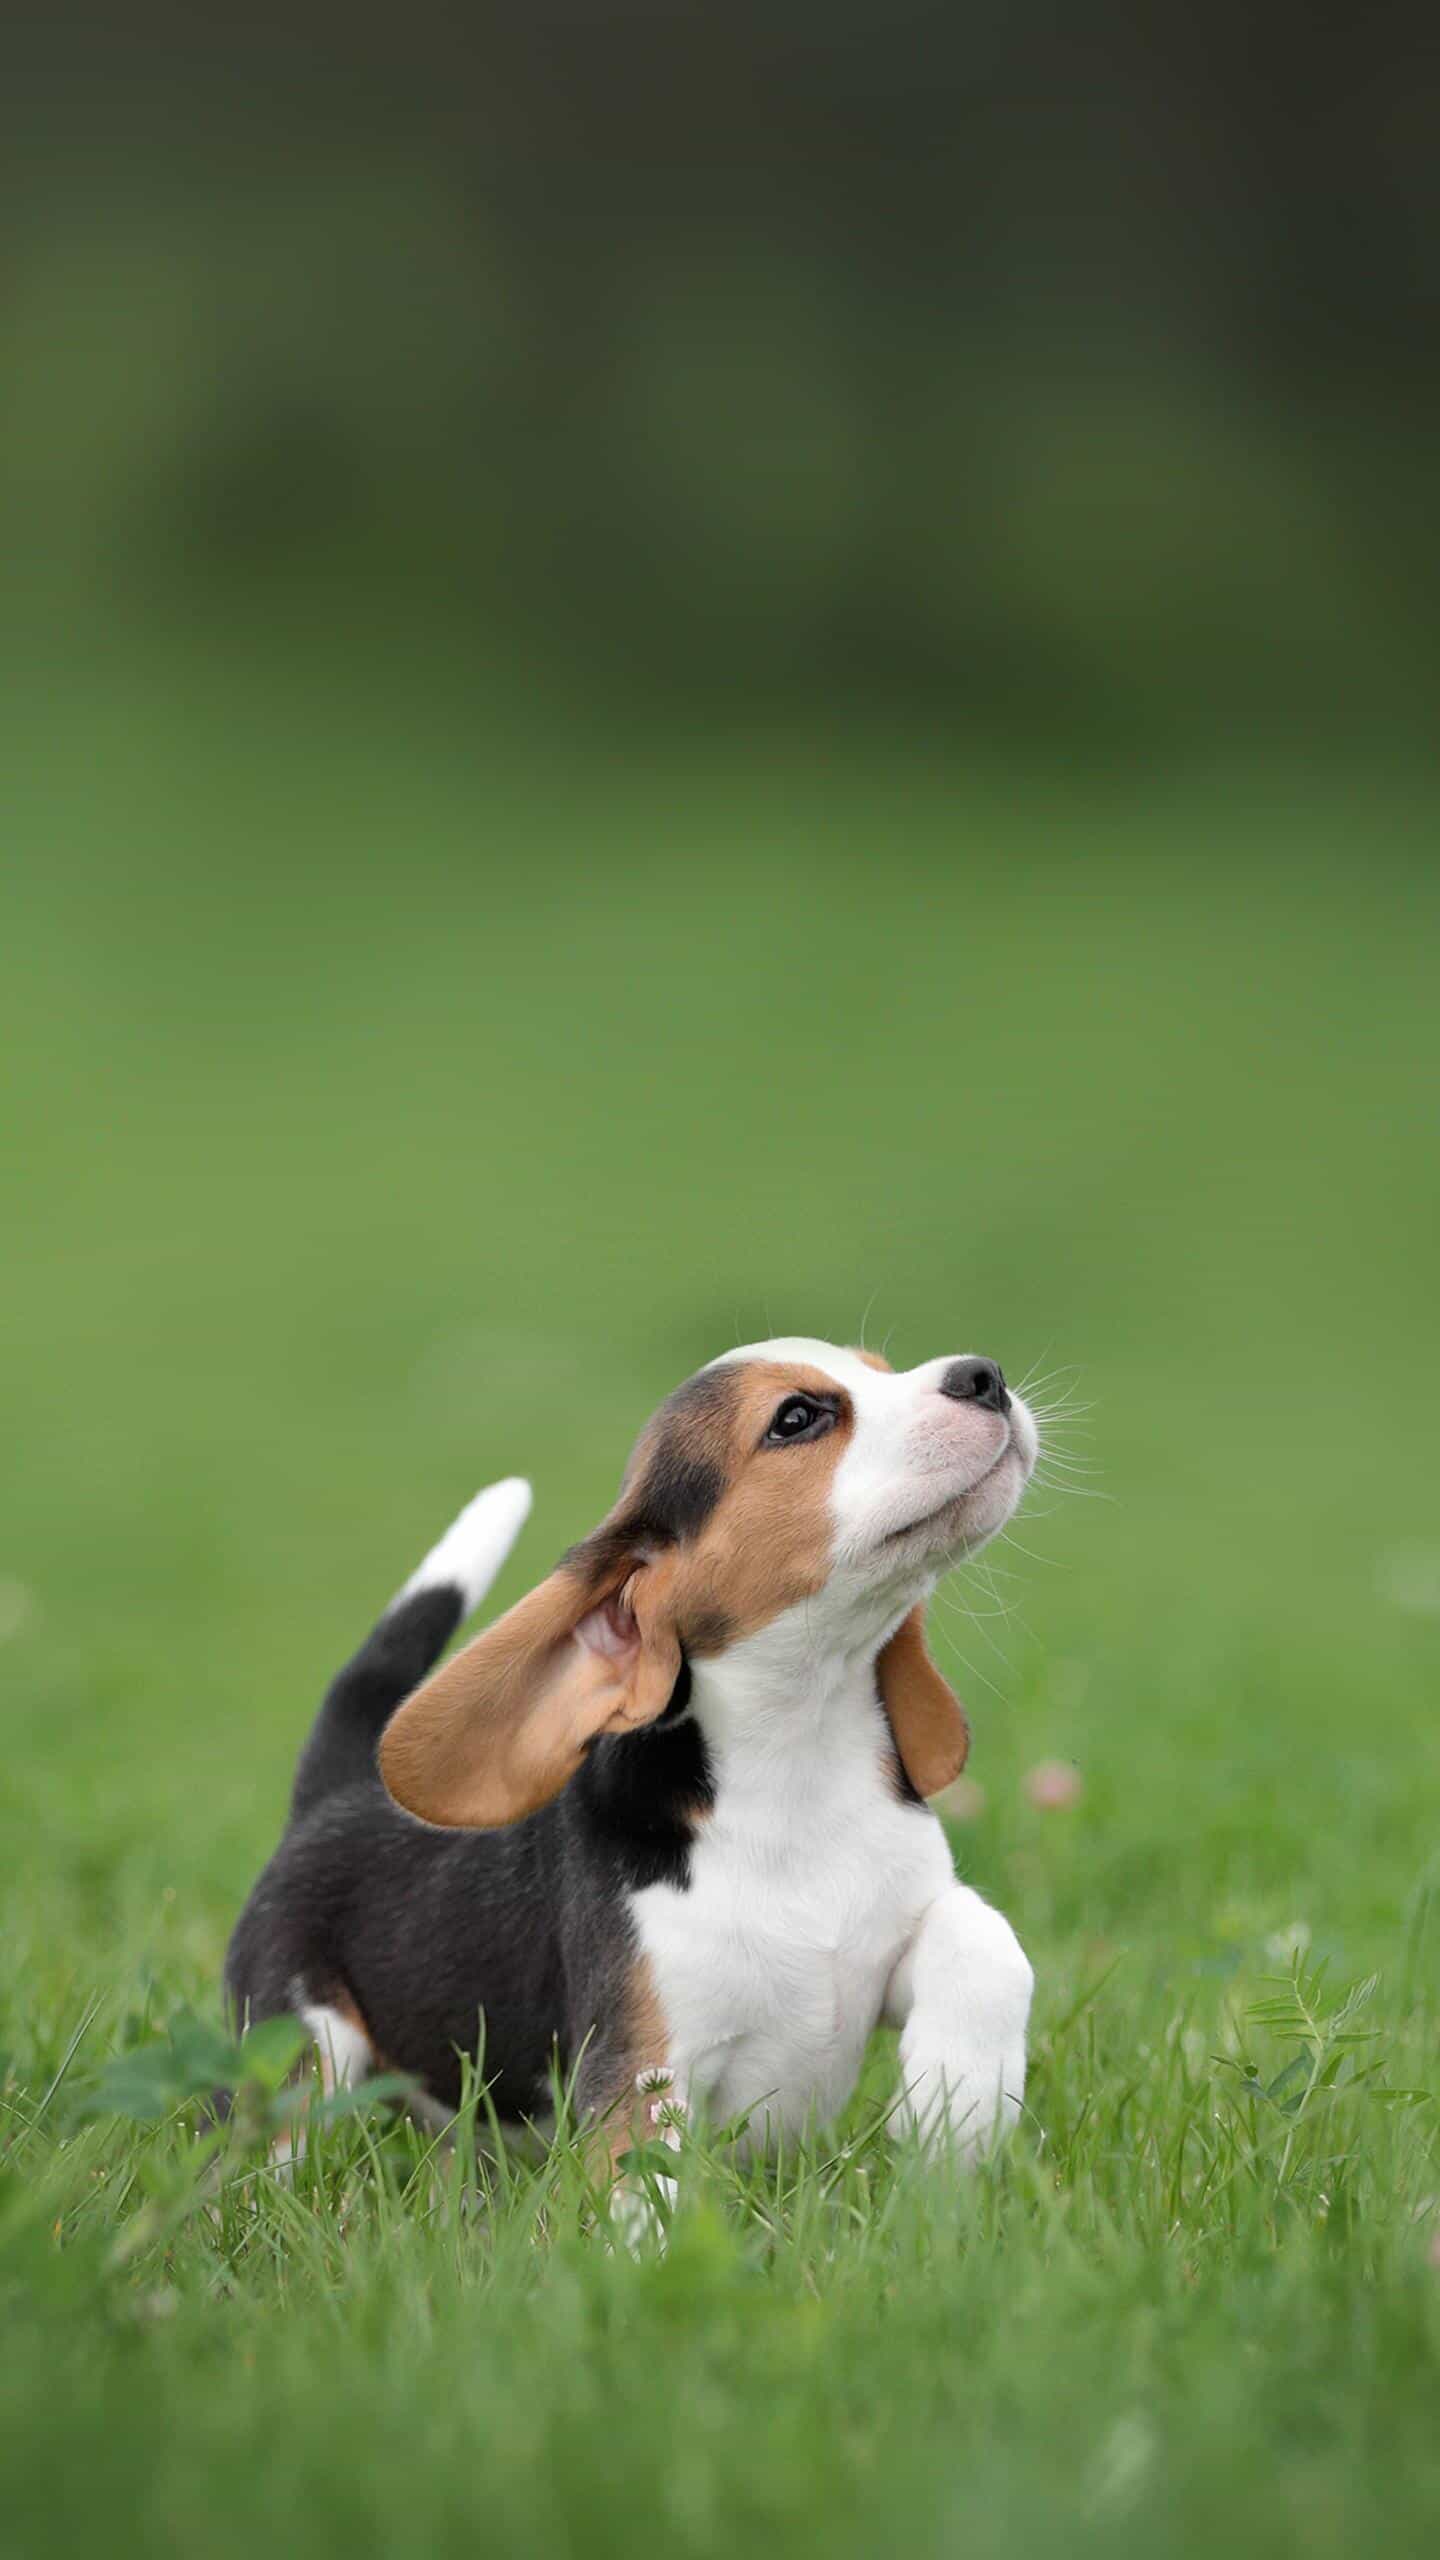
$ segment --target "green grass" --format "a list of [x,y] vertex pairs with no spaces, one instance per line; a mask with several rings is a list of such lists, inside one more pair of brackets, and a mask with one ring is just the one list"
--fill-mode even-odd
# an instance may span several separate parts
[[[1436,2161],[1440,1582],[1435,1126],[1438,802],[1366,772],[1107,775],[982,766],[906,738],[633,737],[523,710],[480,671],[300,634],[62,653],[36,638],[5,697],[0,745],[16,866],[0,978],[11,1058],[0,1604],[6,1749],[0,1775],[0,2464],[13,2551],[495,2551],[1415,2552],[1440,2528],[1440,2161]],[[523,1468],[538,1511],[497,1598],[512,1599],[605,1505],[634,1426],[671,1383],[728,1340],[789,1328],[887,1341],[898,1361],[970,1346],[1045,1372],[1091,1412],[1058,1427],[1101,1500],[1043,1491],[988,1569],[941,1599],[935,1641],[972,1708],[982,1802],[954,1832],[961,1868],[1013,1918],[1039,1974],[1030,2112],[1006,2157],[964,2186],[891,2149],[879,2126],[894,2056],[879,2042],[850,2116],[786,2164],[742,2172],[722,2140],[686,2155],[668,2253],[631,2258],[597,2232],[575,2146],[500,2164],[375,2116],[327,2128],[288,2191],[241,2140],[212,2157],[183,2114],[148,2125],[87,2113],[108,2058],[215,2004],[226,1929],[277,1829],[294,1751],[327,1673],[477,1482]],[[1040,1810],[1024,1776],[1057,1755],[1083,1775],[1076,1806]]]

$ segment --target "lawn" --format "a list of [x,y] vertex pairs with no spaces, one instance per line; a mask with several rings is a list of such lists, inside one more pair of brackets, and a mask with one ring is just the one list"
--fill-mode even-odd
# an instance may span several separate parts
[[[1439,800],[1392,771],[1202,766],[1122,774],[880,735],[636,734],[618,714],[541,718],[473,667],[292,633],[28,649],[0,708],[12,876],[0,979],[10,1060],[0,1643],[7,1745],[0,1783],[0,2476],[11,2552],[796,2552],[1415,2553],[1440,2537],[1440,1721],[1436,1116]],[[889,2146],[883,2044],[848,2117],[787,2162],[741,2171],[723,2141],[686,2152],[667,2252],[631,2257],[595,2230],[576,2149],[495,2162],[472,2115],[453,2152],[378,2112],[325,2128],[291,2190],[241,2137],[213,2157],[185,2110],[143,2124],[102,2111],[116,2056],[213,2020],[226,1931],[277,1831],[294,1754],[326,1676],[473,1487],[512,1469],[534,1477],[537,1511],[496,1598],[511,1600],[604,1508],[636,1424],[676,1379],[726,1343],[775,1329],[885,1342],[897,1363],[974,1347],[1044,1380],[1059,1457],[1008,1542],[940,1596],[934,1637],[976,1726],[956,1859],[1014,1921],[1039,1976],[1028,2116],[1005,2157],[964,2185]],[[1047,1760],[1079,1773],[1076,1801],[1046,1805],[1028,1782]]]

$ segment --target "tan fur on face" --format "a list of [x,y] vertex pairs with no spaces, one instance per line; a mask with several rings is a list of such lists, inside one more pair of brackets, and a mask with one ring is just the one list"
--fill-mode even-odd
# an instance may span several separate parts
[[[699,1532],[677,1555],[673,1604],[683,1649],[697,1659],[718,1653],[823,1586],[829,1574],[832,1536],[829,1493],[853,1428],[851,1404],[833,1379],[805,1364],[757,1362],[738,1364],[726,1377],[730,1392],[723,1422],[707,1421],[707,1444],[723,1470],[727,1488]],[[805,1392],[840,1403],[836,1421],[819,1439],[791,1448],[762,1446],[769,1423],[787,1396]]]
[[[725,1460],[730,1486],[693,1546],[677,1558],[674,1603],[684,1651],[694,1659],[718,1652],[824,1586],[830,1568],[830,1486],[855,1424],[849,1401],[824,1372],[796,1364],[750,1362],[739,1368]],[[908,1783],[922,1799],[937,1794],[964,1770],[971,1736],[964,1708],[929,1656],[923,1604],[916,1604],[882,1650],[875,1665],[879,1691]],[[789,1451],[758,1448],[771,1417],[788,1393],[841,1395],[838,1422],[818,1441]],[[893,1374],[883,1356],[862,1350],[856,1355],[878,1373]]]

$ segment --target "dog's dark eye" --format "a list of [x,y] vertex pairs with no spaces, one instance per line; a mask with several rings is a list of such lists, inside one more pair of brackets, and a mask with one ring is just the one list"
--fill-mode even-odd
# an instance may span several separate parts
[[835,1418],[833,1409],[805,1395],[793,1395],[782,1402],[772,1419],[765,1435],[765,1445],[783,1445],[817,1437],[832,1424]]

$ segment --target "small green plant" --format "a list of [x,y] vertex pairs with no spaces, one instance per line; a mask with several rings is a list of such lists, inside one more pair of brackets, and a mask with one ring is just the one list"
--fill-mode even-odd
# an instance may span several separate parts
[[405,2074],[378,2074],[350,2087],[317,2090],[312,2073],[297,2075],[297,2067],[311,2040],[301,2020],[286,2015],[263,2020],[237,2040],[187,2007],[177,2011],[164,2034],[128,2048],[112,2058],[74,2106],[75,2121],[116,2118],[138,2124],[156,2124],[195,2104],[205,2109],[215,2133],[248,2143],[277,2140],[302,2118],[309,2129],[405,2096],[414,2084]]
[[1379,2029],[1364,2022],[1379,1981],[1373,1974],[1338,1993],[1329,1989],[1324,1962],[1308,1967],[1299,1957],[1269,1995],[1248,2003],[1242,2015],[1248,2041],[1262,2038],[1288,2051],[1277,2069],[1259,2061],[1253,2051],[1215,2056],[1228,2104],[1233,2144],[1232,2172],[1259,2189],[1269,2216],[1292,2213],[1338,2228],[1348,2214],[1355,2149],[1364,2139],[1367,2113],[1425,2103],[1427,2093],[1388,2084],[1386,2050]]

